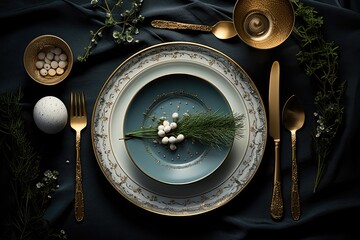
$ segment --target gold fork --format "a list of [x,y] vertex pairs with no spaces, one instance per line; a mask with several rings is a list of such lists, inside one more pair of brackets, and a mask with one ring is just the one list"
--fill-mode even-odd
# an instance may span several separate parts
[[82,221],[84,217],[84,203],[82,181],[82,174],[80,158],[80,147],[81,131],[86,127],[87,123],[87,118],[84,93],[71,92],[70,103],[70,127],[76,131],[76,171],[75,202],[75,217],[78,222]]

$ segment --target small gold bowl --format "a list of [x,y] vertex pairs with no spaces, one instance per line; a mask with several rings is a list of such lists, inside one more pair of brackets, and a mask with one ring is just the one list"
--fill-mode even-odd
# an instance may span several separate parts
[[[72,68],[73,64],[73,55],[72,51],[70,47],[64,40],[59,37],[52,35],[42,35],[33,39],[27,46],[24,53],[23,59],[23,63],[26,71],[31,78],[37,82],[44,85],[54,85],[63,81],[69,74]],[[56,53],[58,55],[57,59],[58,65],[62,66],[62,69],[57,69],[60,67],[56,67],[56,63],[51,64],[51,61],[56,61],[55,58],[52,60],[48,60],[52,58],[49,58],[46,60],[53,70],[51,70],[51,74],[41,74],[40,71],[42,68],[37,68],[37,61],[43,61],[39,59],[38,54],[42,52],[46,54],[53,51],[56,47],[57,49]],[[61,54],[65,54],[66,59],[60,64],[59,56]],[[47,64],[46,69],[50,71]],[[55,55],[55,54],[49,54],[55,56]],[[59,48],[61,51],[60,53]]]
[[235,28],[239,37],[249,46],[260,49],[268,49],[276,47],[285,41],[291,33],[293,29],[295,21],[295,15],[293,6],[289,0],[264,1],[260,0],[237,0],[233,12],[233,19]]

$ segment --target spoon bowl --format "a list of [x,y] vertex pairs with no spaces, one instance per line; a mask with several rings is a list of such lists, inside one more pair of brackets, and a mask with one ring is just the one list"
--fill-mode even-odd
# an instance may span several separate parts
[[283,123],[286,129],[290,131],[295,133],[297,130],[301,129],[305,121],[305,113],[301,104],[297,97],[293,94],[286,102],[283,109],[282,116]]
[[298,185],[298,175],[296,159],[296,134],[297,130],[301,129],[305,121],[305,113],[303,108],[300,102],[295,95],[292,95],[286,102],[283,109],[282,114],[282,120],[284,125],[286,129],[290,131],[291,135],[292,147],[292,175],[291,180],[292,178],[291,193],[291,208],[292,218],[295,220],[299,220],[300,216],[300,203]]
[[235,37],[237,34],[234,25],[232,21],[218,21],[214,26],[213,24],[211,32],[218,38],[221,39],[229,39]]

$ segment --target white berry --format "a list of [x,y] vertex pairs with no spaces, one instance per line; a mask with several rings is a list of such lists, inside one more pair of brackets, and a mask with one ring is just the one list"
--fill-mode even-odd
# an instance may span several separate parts
[[170,125],[166,125],[164,128],[164,132],[167,133],[168,133],[172,130],[171,129]]
[[158,133],[159,138],[160,137],[164,137],[165,135],[165,131],[163,130],[159,130]]
[[168,144],[169,142],[169,138],[165,136],[166,137],[163,137],[161,141],[163,145],[164,144]]
[[183,134],[179,134],[177,137],[177,142],[180,142],[184,140],[185,138]]
[[177,140],[176,139],[174,136],[170,136],[168,140],[170,144],[175,143],[176,143]]
[[177,120],[179,115],[177,114],[179,113],[175,112],[172,114],[172,118],[175,120]]
[[177,127],[177,123],[175,122],[171,122],[170,125],[171,129],[176,129]]

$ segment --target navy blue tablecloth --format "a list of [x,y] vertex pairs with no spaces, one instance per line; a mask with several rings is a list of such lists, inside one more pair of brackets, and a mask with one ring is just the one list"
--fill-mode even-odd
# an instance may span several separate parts
[[[316,167],[316,160],[311,147],[314,105],[314,85],[299,66],[295,56],[300,48],[292,35],[282,44],[274,49],[262,50],[249,47],[237,37],[227,40],[219,40],[210,33],[189,31],[176,31],[152,28],[150,22],[155,19],[162,19],[211,25],[220,20],[231,20],[235,0],[144,0],[141,13],[145,18],[140,27],[140,33],[134,37],[140,40],[138,44],[116,45],[109,36],[105,35],[87,61],[82,63],[75,60],[70,76],[63,82],[54,86],[43,86],[30,79],[22,64],[24,49],[33,38],[45,34],[54,34],[64,39],[71,47],[75,57],[82,53],[90,38],[90,30],[95,30],[104,18],[91,10],[90,0],[1,0],[0,5],[0,67],[0,93],[12,92],[21,87],[24,94],[22,105],[27,128],[35,145],[43,154],[42,165],[46,168],[59,170],[59,187],[54,194],[44,216],[52,225],[65,230],[68,239],[217,239],[300,239],[305,240],[358,239],[358,219],[360,212],[360,154],[358,146],[358,137],[360,133],[360,6],[358,1],[332,0],[315,1],[307,0],[302,2],[314,7],[324,18],[325,37],[339,46],[340,52],[339,69],[340,77],[347,80],[347,88],[344,100],[345,106],[344,122],[329,158],[327,170],[316,193],[313,189]],[[100,170],[92,149],[90,125],[83,131],[81,148],[85,205],[85,217],[83,223],[77,223],[74,217],[74,193],[75,165],[74,132],[68,124],[60,133],[51,135],[43,133],[35,126],[32,116],[33,105],[42,97],[51,95],[60,98],[69,108],[70,92],[76,90],[85,91],[89,120],[96,98],[106,80],[119,64],[137,52],[154,44],[172,41],[186,41],[204,44],[219,50],[233,59],[248,73],[259,91],[267,109],[269,73],[272,62],[278,60],[281,66],[281,105],[293,94],[297,95],[305,107],[306,119],[304,127],[298,132],[297,155],[301,204],[301,217],[299,221],[292,220],[290,212],[291,157],[290,133],[281,127],[281,176],[283,184],[284,206],[284,218],[280,221],[272,220],[269,213],[272,192],[274,165],[273,143],[269,137],[262,162],[254,177],[242,192],[227,204],[209,212],[195,216],[179,217],[164,216],[149,212],[129,202],[111,186]],[[5,202],[0,211],[7,211]]]

